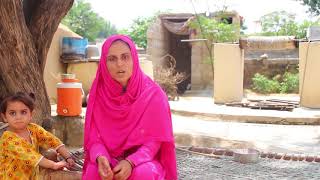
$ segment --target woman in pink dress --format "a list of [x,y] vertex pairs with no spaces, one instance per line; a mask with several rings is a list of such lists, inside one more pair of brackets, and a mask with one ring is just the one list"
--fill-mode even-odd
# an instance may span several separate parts
[[95,80],[94,81],[90,93],[86,116],[84,146],[86,155],[83,173],[83,179],[88,180],[104,179],[111,180],[124,180],[128,179],[133,180],[176,180],[177,176],[175,150],[170,109],[166,95],[157,84],[144,74],[140,68],[137,52],[134,43],[129,37],[122,35],[113,35],[107,39],[103,45],[101,57]]

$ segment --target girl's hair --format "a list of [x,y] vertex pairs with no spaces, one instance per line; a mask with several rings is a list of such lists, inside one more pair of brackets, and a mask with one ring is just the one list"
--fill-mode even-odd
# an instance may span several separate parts
[[35,97],[33,93],[28,94],[23,92],[18,92],[16,93],[8,96],[3,99],[0,105],[0,112],[4,114],[6,112],[8,104],[8,102],[21,102],[27,106],[30,109],[31,113],[34,109],[35,105]]

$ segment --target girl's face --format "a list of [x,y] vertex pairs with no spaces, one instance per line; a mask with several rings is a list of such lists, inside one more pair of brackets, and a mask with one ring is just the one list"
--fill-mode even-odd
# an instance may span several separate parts
[[7,107],[5,114],[1,113],[3,120],[9,124],[9,129],[13,131],[17,131],[26,129],[28,125],[31,121],[32,117],[32,113],[28,107],[23,103],[19,101],[15,101],[11,102],[8,102]]
[[107,69],[109,72],[112,78],[117,81],[123,86],[127,86],[128,81],[130,78],[132,74],[133,68],[133,63],[130,49],[127,44],[121,41],[115,41],[110,47],[108,52],[106,64],[107,64]]

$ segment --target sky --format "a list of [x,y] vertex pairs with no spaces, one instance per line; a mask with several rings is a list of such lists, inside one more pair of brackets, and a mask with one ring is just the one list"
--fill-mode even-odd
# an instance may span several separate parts
[[[183,13],[194,13],[194,10],[192,6],[191,0],[87,0],[87,2],[91,3],[93,10],[101,16],[108,20],[119,29],[124,28],[128,28],[131,24],[133,19],[140,17],[147,17],[151,16],[156,12],[170,10],[170,12]],[[255,21],[259,20],[259,18],[265,14],[275,11],[284,10],[288,12],[297,14],[297,20],[300,21],[304,19],[310,19],[310,16],[305,12],[308,10],[308,6],[303,6],[300,1],[292,0],[193,0],[197,13],[208,11],[215,12],[213,11],[221,9],[224,4],[227,5],[229,10],[234,10],[238,12],[240,16],[243,16],[245,20],[245,24],[248,28],[247,32],[252,33],[260,30]]]

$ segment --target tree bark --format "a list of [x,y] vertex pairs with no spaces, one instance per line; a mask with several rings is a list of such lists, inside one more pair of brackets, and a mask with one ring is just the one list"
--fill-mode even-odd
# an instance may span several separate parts
[[20,0],[3,0],[5,1],[0,3],[0,37],[1,41],[0,46],[0,96],[4,96],[19,91],[27,92],[28,93],[33,92],[36,97],[36,108],[34,113],[33,122],[41,125],[46,121],[51,119],[51,110],[49,100],[47,94],[43,77],[44,65],[45,67],[47,53],[51,43],[54,34],[61,20],[66,14],[73,4],[73,0],[24,0],[23,2]]

